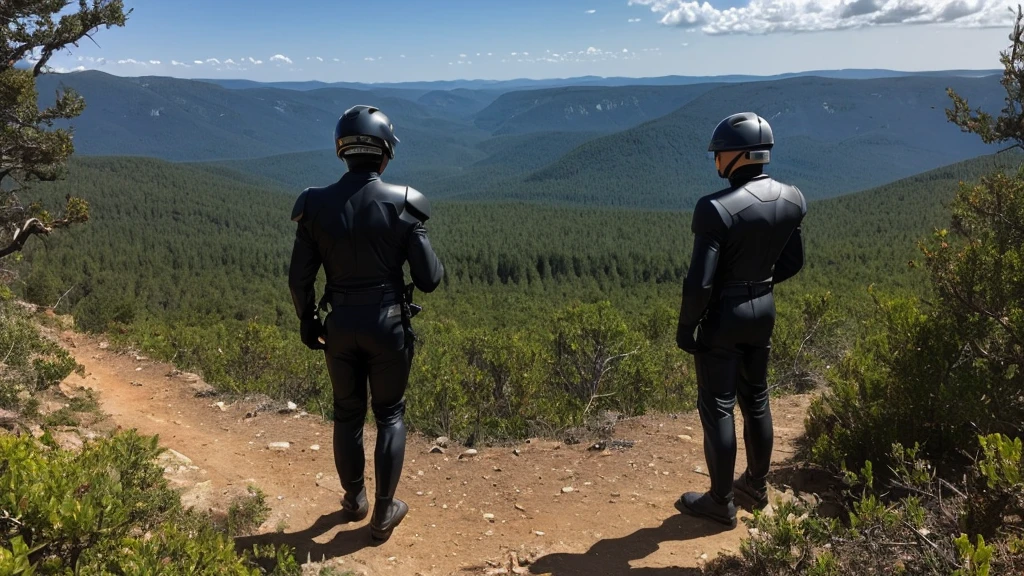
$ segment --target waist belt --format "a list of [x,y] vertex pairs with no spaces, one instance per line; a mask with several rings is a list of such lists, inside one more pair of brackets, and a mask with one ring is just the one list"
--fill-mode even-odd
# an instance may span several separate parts
[[769,280],[767,281],[745,282],[729,282],[724,284],[718,291],[719,297],[724,297],[747,296],[751,298],[759,297],[771,292],[773,288],[773,282]]
[[379,304],[387,299],[394,303],[405,302],[403,287],[396,285],[382,285],[373,287],[344,290],[333,290],[325,292],[321,302],[328,303],[333,307]]

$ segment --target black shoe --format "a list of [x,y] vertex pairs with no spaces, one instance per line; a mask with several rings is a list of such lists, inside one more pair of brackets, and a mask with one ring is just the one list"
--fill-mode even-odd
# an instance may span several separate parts
[[398,526],[404,518],[408,511],[408,507],[406,503],[396,498],[378,498],[373,513],[373,517],[370,522],[371,535],[373,539],[381,543],[386,541],[390,538],[394,528]]
[[694,515],[710,519],[733,528],[737,526],[735,506],[731,500],[721,503],[709,493],[687,492],[680,497],[676,504],[677,509],[685,510]]
[[369,505],[365,494],[365,490],[361,490],[354,498],[350,498],[348,493],[341,501],[341,514],[343,519],[347,522],[356,522],[365,519],[369,512]]
[[768,502],[767,493],[767,485],[762,483],[759,488],[755,482],[751,480],[748,473],[744,472],[733,484],[734,491],[740,494],[752,502],[754,508],[762,508],[766,506]]

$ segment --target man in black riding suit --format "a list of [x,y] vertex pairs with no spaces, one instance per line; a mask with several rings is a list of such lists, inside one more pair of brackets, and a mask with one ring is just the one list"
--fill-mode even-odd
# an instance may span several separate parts
[[[698,387],[698,409],[704,432],[704,451],[712,486],[707,493],[685,492],[676,507],[736,527],[735,491],[761,507],[767,502],[766,483],[773,446],[773,431],[766,376],[776,312],[772,287],[792,277],[802,268],[804,260],[801,224],[808,208],[800,189],[774,180],[762,172],[775,140],[768,122],[753,113],[740,113],[727,117],[716,127],[710,144],[719,176],[729,180],[729,187],[699,199],[692,216],[694,243],[691,262],[685,279],[677,333],[677,347],[694,355]],[[747,461],[746,471],[733,482],[737,446],[733,415],[737,398],[744,418],[744,439]]]
[[[348,521],[365,519],[369,510],[364,484],[363,426],[367,409],[367,381],[378,432],[374,457],[376,499],[370,523],[372,538],[384,542],[409,511],[407,504],[394,497],[403,467],[406,436],[404,421],[405,393],[414,351],[410,321],[414,308],[404,281],[403,264],[408,261],[414,287],[431,293],[442,281],[443,267],[430,244],[424,224],[431,214],[428,200],[412,187],[385,183],[380,179],[399,141],[387,116],[375,107],[361,105],[350,108],[340,117],[335,130],[336,155],[346,163],[349,171],[332,185],[303,190],[294,205],[292,220],[298,223],[289,270],[289,287],[300,325],[302,342],[311,349],[323,349],[334,391],[334,459],[344,493],[341,512]],[[322,265],[326,275],[325,292],[318,306],[315,301],[314,281]]]

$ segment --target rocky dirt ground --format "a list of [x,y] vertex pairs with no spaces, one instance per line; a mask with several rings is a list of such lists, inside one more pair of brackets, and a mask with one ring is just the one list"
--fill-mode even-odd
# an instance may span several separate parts
[[[103,341],[66,331],[58,338],[85,368],[85,375],[72,374],[60,387],[68,395],[81,394],[84,388],[96,391],[104,417],[90,425],[84,436],[122,427],[159,435],[161,444],[171,450],[163,457],[167,476],[182,490],[185,503],[205,509],[224,510],[229,499],[251,484],[263,490],[273,511],[256,535],[238,539],[239,546],[271,542],[295,546],[298,557],[360,574],[435,575],[505,574],[689,576],[700,574],[700,566],[720,553],[737,550],[748,529],[741,521],[735,530],[677,512],[673,505],[681,492],[708,488],[697,413],[645,417],[618,422],[613,437],[624,442],[598,446],[532,439],[511,446],[479,447],[475,452],[450,444],[438,451],[436,439],[409,434],[405,469],[398,495],[411,506],[408,516],[387,543],[372,547],[366,522],[339,526],[336,517],[341,491],[331,457],[331,427],[318,416],[257,400],[228,400],[217,396],[201,379],[139,356],[114,353]],[[800,433],[810,395],[794,395],[773,401],[776,439],[775,461],[784,466]],[[373,486],[372,456],[375,432],[370,425],[365,432],[368,486]],[[62,442],[73,444],[81,441],[68,429]]]

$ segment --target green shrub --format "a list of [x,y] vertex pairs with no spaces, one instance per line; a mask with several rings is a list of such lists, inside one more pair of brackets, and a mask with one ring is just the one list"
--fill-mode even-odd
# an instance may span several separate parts
[[[215,530],[208,518],[181,509],[179,496],[170,489],[155,459],[161,451],[155,437],[143,437],[130,430],[86,444],[80,452],[61,451],[46,435],[41,443],[29,437],[0,436],[0,574],[208,574],[261,575],[249,556],[237,557],[231,538]],[[277,557],[278,574],[298,574],[297,566],[286,549],[264,550],[262,554]]]
[[265,500],[265,494],[257,487],[250,485],[247,489],[247,494],[235,497],[229,505],[227,517],[227,532],[231,537],[249,535],[263,524],[271,510]]
[[0,408],[15,409],[20,407],[22,399],[29,393],[44,390],[58,384],[80,367],[69,353],[56,343],[41,336],[37,325],[28,311],[17,304],[10,298],[0,298]]
[[954,485],[936,477],[930,464],[916,458],[917,450],[893,445],[890,459],[901,463],[890,473],[891,483],[882,485],[869,460],[858,473],[847,473],[849,508],[846,518],[826,518],[814,508],[796,500],[779,500],[745,520],[751,528],[751,537],[742,542],[739,555],[727,555],[710,563],[708,573],[714,575],[831,576],[869,574],[912,574],[926,576],[981,576],[991,574],[1017,574],[1024,570],[1024,547],[1019,536],[1024,527],[1024,485],[1021,481],[1020,440],[995,435],[978,437],[984,456],[969,469],[966,480]]

